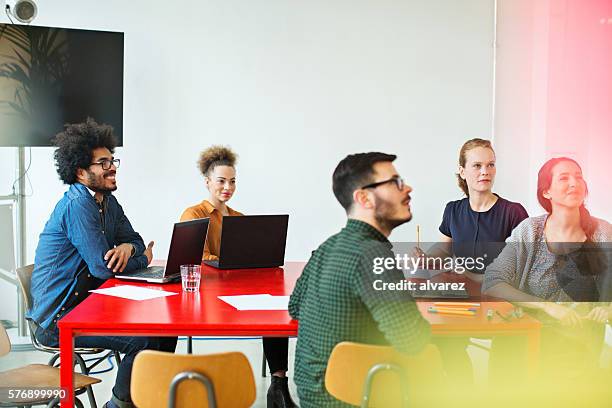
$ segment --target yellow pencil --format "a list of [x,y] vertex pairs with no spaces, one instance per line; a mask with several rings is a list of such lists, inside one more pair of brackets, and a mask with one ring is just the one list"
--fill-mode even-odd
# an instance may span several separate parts
[[420,247],[420,225],[417,224],[416,228],[417,242],[417,247],[421,248]]
[[427,312],[439,314],[454,315],[471,316],[475,316],[476,313],[473,311],[465,310],[461,310],[441,309],[443,310],[432,308],[434,307],[430,307]]
[[471,316],[475,316],[475,313],[468,311],[441,311],[439,312],[433,312],[435,313],[443,315],[452,315]]
[[462,308],[454,307],[450,308],[442,307],[432,307],[432,310],[435,311],[439,311],[443,312],[450,311],[452,312],[457,311],[462,311],[477,312],[478,309],[476,308]]
[[434,302],[434,306],[451,307],[480,307],[480,303],[460,302]]

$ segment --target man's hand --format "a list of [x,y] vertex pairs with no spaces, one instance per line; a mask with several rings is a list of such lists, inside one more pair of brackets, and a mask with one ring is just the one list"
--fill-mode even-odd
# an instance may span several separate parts
[[104,257],[105,261],[108,261],[107,266],[110,269],[112,269],[113,273],[119,273],[123,271],[126,266],[134,248],[132,244],[124,243],[110,250],[106,253]]
[[154,241],[150,241],[147,247],[144,251],[143,253],[147,258],[147,264],[148,266],[151,262],[153,258],[153,254],[152,249],[154,245]]

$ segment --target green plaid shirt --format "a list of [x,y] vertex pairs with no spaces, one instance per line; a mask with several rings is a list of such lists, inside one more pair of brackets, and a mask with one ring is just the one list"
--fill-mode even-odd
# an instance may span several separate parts
[[400,351],[412,354],[420,351],[430,339],[430,327],[428,322],[422,317],[409,293],[404,291],[378,292],[372,289],[373,281],[398,282],[404,279],[402,272],[398,270],[387,271],[379,275],[373,274],[373,257],[394,257],[391,244],[384,235],[367,223],[349,219],[345,228],[325,241],[312,255],[297,283],[290,299],[289,314],[299,322],[295,369],[295,379],[302,408],[347,406],[329,395],[324,387],[324,377],[328,359],[334,346],[343,341],[350,341],[371,344],[390,344]]

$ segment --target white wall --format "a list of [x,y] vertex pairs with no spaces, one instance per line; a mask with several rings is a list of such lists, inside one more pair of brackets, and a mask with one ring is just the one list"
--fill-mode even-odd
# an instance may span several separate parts
[[[498,153],[498,185],[503,185],[509,195],[526,204],[531,216],[545,212],[536,201],[537,172],[544,162],[552,157],[567,156],[575,158],[580,163],[589,187],[588,207],[593,215],[612,222],[612,191],[610,187],[610,153],[612,149],[612,58],[609,53],[612,48],[612,0],[498,0],[498,11],[495,130]],[[500,151],[511,160],[501,160]]]
[[[368,1],[189,1],[158,2],[142,1],[40,0],[36,25],[125,31],[124,147],[115,154],[123,160],[118,173],[118,197],[132,223],[146,240],[156,239],[156,257],[166,258],[172,224],[185,207],[203,200],[205,192],[195,164],[199,151],[210,144],[229,144],[239,153],[237,194],[229,205],[246,213],[290,213],[287,260],[305,260],[316,246],[345,223],[345,215],[331,192],[331,174],[338,161],[349,153],[374,150],[398,153],[397,167],[413,189],[414,222],[395,231],[393,240],[415,240],[414,226],[421,223],[423,240],[435,240],[445,201],[461,197],[453,176],[459,145],[468,138],[491,136],[493,4],[490,0]],[[54,172],[51,148],[35,148],[30,175],[35,193],[28,200],[28,259],[32,261],[39,234],[53,206],[65,189]],[[1,174],[0,188],[5,190],[13,175]],[[13,154],[11,149],[0,149],[0,155]]]

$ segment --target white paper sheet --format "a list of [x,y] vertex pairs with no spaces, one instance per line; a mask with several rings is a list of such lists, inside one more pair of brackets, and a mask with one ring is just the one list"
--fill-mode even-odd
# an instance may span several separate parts
[[105,295],[119,297],[127,299],[140,301],[145,300],[174,295],[176,295],[176,292],[170,292],[137,286],[127,285],[117,286],[108,288],[92,290],[89,292]]
[[227,303],[240,311],[255,310],[288,310],[289,296],[275,296],[268,294],[256,294],[254,295],[219,296],[218,297],[219,299]]

